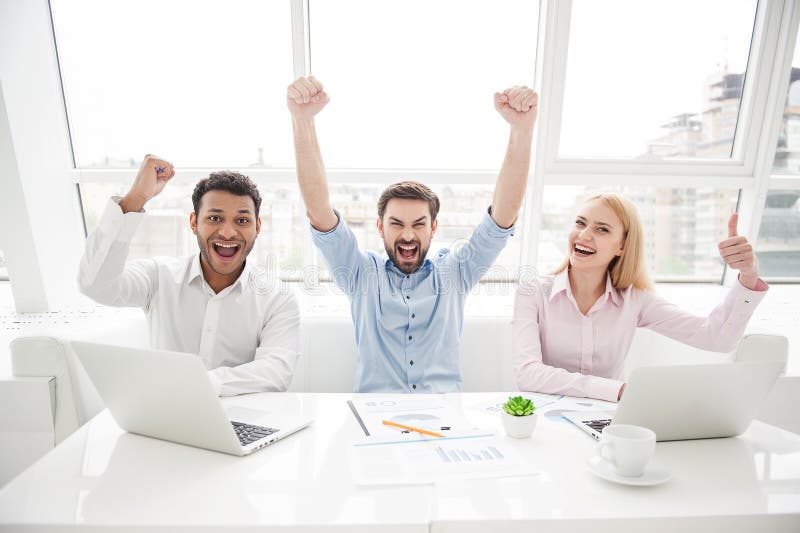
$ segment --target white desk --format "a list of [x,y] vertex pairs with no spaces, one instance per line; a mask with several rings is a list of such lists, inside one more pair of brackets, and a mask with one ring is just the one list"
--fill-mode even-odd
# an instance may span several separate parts
[[[551,531],[590,532],[620,531],[800,531],[800,436],[755,421],[743,437],[658,444],[655,460],[673,473],[673,480],[656,487],[625,487],[599,479],[586,469],[585,460],[594,453],[594,441],[569,423],[542,415],[532,439],[507,441],[541,472],[538,476],[441,483],[436,485],[377,487],[356,486],[351,478],[347,449],[363,434],[346,404],[351,394],[257,394],[226,399],[228,403],[257,407],[273,401],[294,404],[316,419],[313,426],[250,456],[239,458],[121,432],[106,410],[0,491],[0,531],[60,531],[92,527],[94,532],[125,526],[125,531],[195,530],[202,526],[218,532],[267,527],[271,530],[410,531]],[[472,421],[502,433],[499,416],[471,408],[486,400],[504,397],[500,392],[446,396]]]

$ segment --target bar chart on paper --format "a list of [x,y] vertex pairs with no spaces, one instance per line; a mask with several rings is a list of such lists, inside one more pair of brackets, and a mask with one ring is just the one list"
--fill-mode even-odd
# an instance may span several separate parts
[[429,483],[441,480],[528,475],[535,473],[520,455],[493,434],[425,439],[413,441],[391,441],[362,443],[353,445],[351,463],[354,468],[354,477],[359,484],[388,484]]
[[477,462],[492,461],[503,461],[506,457],[494,446],[490,446],[478,448],[457,447],[448,449],[441,446],[436,446],[435,450],[438,457],[442,463]]

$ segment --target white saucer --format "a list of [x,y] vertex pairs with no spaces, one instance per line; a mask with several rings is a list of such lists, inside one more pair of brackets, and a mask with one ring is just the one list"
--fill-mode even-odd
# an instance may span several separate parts
[[609,481],[627,485],[640,486],[649,486],[661,484],[671,479],[671,473],[665,469],[652,465],[647,466],[642,476],[638,477],[629,477],[621,476],[615,473],[612,464],[596,455],[587,459],[587,464],[591,472],[599,477]]

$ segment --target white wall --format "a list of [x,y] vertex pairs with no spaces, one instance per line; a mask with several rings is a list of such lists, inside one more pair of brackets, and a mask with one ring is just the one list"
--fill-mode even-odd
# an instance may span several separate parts
[[11,1],[0,2],[0,146],[0,205],[4,223],[0,225],[0,238],[6,259],[17,311],[24,312],[43,312],[72,300],[77,293],[76,279],[83,238],[83,230],[76,187],[70,180],[69,171],[73,166],[48,2],[44,0]]

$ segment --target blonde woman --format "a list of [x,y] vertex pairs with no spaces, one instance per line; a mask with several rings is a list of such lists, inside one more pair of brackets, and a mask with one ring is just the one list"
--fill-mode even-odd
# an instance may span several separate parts
[[643,230],[635,207],[630,201],[616,194],[600,194],[591,197],[580,207],[568,240],[568,256],[554,273],[520,285],[516,294],[512,327],[512,354],[518,387],[522,390],[619,401],[624,391],[624,362],[636,328],[644,327],[689,345],[706,350],[725,352],[734,349],[753,311],[766,293],[768,286],[759,276],[758,262],[747,238],[737,235],[738,215],[732,215],[729,222],[729,237],[719,243],[720,255],[728,266],[739,271],[738,281],[728,292],[723,302],[706,317],[691,315],[656,295],[645,267]]

